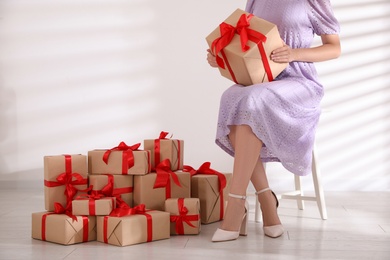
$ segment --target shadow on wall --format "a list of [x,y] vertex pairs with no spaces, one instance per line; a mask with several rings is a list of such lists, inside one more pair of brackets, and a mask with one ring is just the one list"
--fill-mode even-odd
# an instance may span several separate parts
[[[156,135],[159,119],[155,116],[161,104],[152,94],[156,87],[157,79],[153,77],[155,56],[148,51],[155,40],[153,31],[154,15],[153,10],[143,1],[123,1],[115,0],[96,3],[89,1],[39,1],[23,2],[7,0],[0,3],[0,32],[1,36],[0,53],[2,69],[0,75],[4,83],[1,87],[1,107],[0,178],[5,174],[14,174],[42,168],[42,156],[47,155],[70,153],[85,153],[90,149],[114,147],[122,140],[130,144],[138,142],[147,135]],[[39,172],[30,179],[43,178],[42,173]]]
[[387,49],[390,44],[390,23],[389,19],[390,3],[386,1],[367,1],[363,3],[355,3],[351,2],[333,3],[341,24],[341,38],[343,53],[340,59],[331,62],[331,66],[325,67],[322,63],[318,65],[320,75],[323,79],[326,91],[323,106],[329,113],[325,112],[322,116],[317,137],[320,152],[322,171],[326,182],[332,185],[331,189],[340,190],[390,190],[389,174],[390,170],[390,150],[386,144],[390,143],[389,131],[390,127],[390,71],[389,66],[390,54]]

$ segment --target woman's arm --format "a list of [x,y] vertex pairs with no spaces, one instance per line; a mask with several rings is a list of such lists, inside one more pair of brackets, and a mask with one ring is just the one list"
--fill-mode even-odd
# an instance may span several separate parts
[[322,45],[317,47],[309,48],[301,48],[293,49],[286,45],[273,51],[271,55],[271,59],[275,62],[281,63],[297,61],[308,62],[319,62],[334,59],[340,56],[341,50],[339,36],[337,35],[321,35]]

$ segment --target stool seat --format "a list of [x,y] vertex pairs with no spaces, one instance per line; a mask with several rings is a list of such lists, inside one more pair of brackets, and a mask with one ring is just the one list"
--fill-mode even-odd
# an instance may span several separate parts
[[[314,201],[316,202],[322,219],[325,220],[327,219],[327,213],[325,201],[323,187],[322,189],[321,177],[316,148],[316,145],[314,145],[312,153],[312,175],[314,187],[315,195],[313,196],[305,196],[302,187],[301,178],[303,177],[294,174],[295,190],[277,195],[278,199],[289,199],[297,201],[297,205],[300,210],[304,210],[304,201]],[[261,215],[260,204],[256,196],[255,202],[256,200],[255,215],[255,221],[260,223],[261,219]]]

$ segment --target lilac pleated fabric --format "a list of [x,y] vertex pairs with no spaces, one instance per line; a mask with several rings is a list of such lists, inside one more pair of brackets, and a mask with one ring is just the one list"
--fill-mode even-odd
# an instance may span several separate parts
[[[260,155],[262,162],[278,161],[290,172],[302,176],[311,173],[311,163],[312,157],[311,152],[313,147],[316,129],[320,115],[320,102],[324,94],[323,87],[318,80],[317,73],[313,63],[303,62],[292,62],[273,82],[260,84],[244,87],[238,84],[233,85],[224,92],[221,99],[216,137],[216,143],[226,152],[234,157],[234,151],[228,138],[230,125],[249,125],[254,133],[265,144]],[[329,0],[249,0],[245,10],[277,25],[281,36],[285,43],[293,48],[310,48],[314,35],[331,34],[339,34],[339,24],[333,13]]]

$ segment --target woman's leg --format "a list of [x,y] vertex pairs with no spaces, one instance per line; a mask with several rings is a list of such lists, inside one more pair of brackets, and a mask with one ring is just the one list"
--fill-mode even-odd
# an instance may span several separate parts
[[[259,194],[258,198],[261,206],[263,218],[263,226],[270,226],[280,224],[280,220],[277,214],[277,211],[275,205],[275,199],[270,190],[261,194]],[[268,181],[263,163],[262,163],[261,159],[257,158],[257,162],[255,166],[250,179],[256,191],[264,190],[262,189],[269,187]],[[235,131],[235,127],[233,126],[229,135],[229,138],[234,150],[236,145]]]
[[[230,189],[229,193],[245,196],[247,189],[250,180],[259,156],[262,145],[262,142],[254,134],[248,125],[239,125],[235,126],[231,126],[229,137],[234,138],[234,146],[235,152],[233,170],[233,175],[230,184]],[[221,225],[221,229],[228,231],[235,231],[239,230],[245,210],[245,200],[229,197],[228,198],[228,204],[224,219]]]
[[[281,223],[277,213],[276,204],[277,203],[274,196],[270,190],[262,193],[258,195],[258,199],[260,203],[263,219],[263,226],[270,226],[282,224]],[[256,165],[251,177],[251,181],[256,191],[259,191],[269,187],[268,181],[262,161],[259,159]]]

